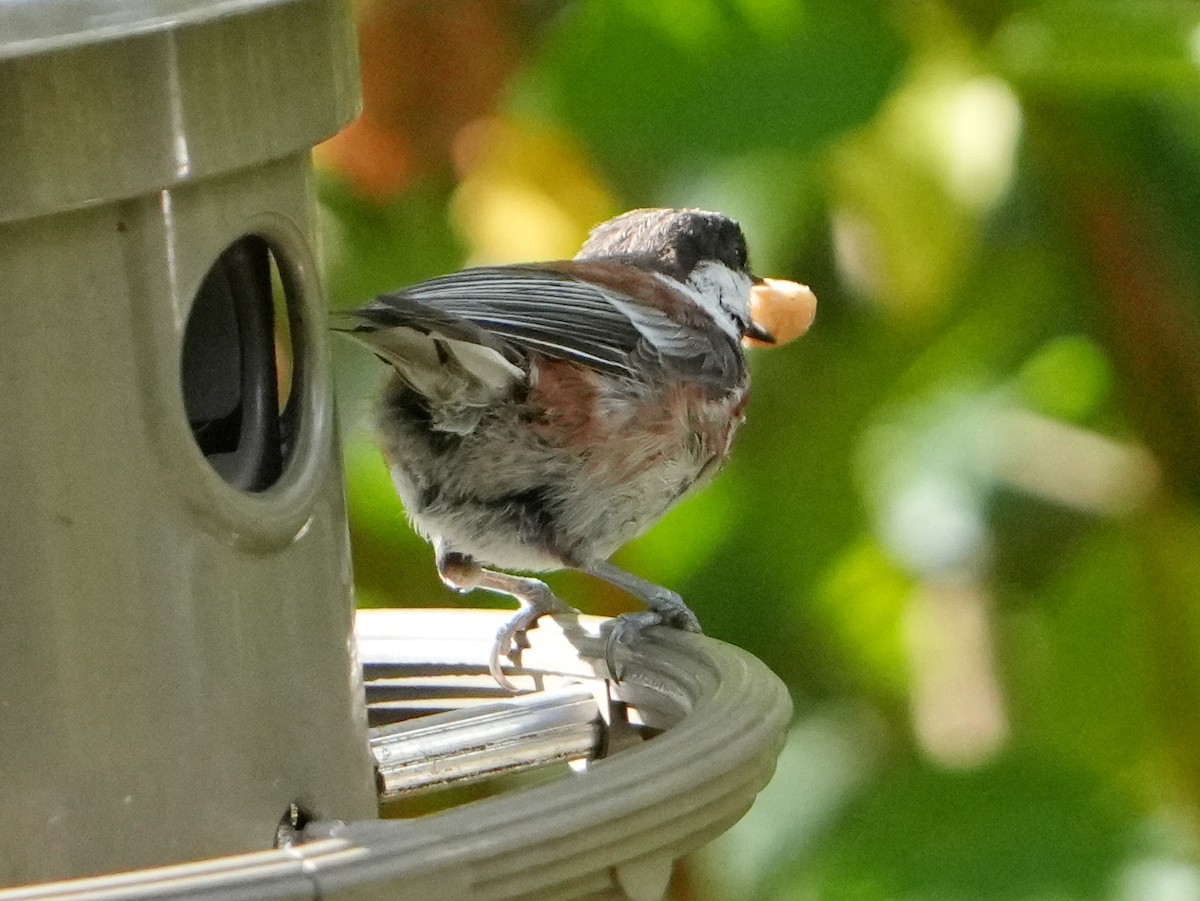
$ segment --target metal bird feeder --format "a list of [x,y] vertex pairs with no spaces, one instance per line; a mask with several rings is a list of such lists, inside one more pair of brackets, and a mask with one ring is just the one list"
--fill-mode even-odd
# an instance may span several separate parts
[[[527,692],[510,698],[486,674],[487,649],[503,614],[475,611],[369,611],[355,616],[314,231],[309,150],[353,116],[357,101],[353,27],[338,0],[0,0],[0,508],[5,514],[0,562],[0,899],[483,898],[659,897],[673,860],[733,824],[769,778],[790,710],[782,685],[753,657],[712,640],[656,630],[620,650],[621,682],[605,673],[601,620],[584,617],[541,624],[513,677]],[[378,819],[379,802],[567,761],[575,768],[560,778],[409,820]]]

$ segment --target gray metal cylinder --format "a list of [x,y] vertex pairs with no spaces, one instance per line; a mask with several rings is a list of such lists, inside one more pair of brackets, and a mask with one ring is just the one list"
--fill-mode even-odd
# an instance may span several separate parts
[[[354,654],[350,563],[332,410],[322,296],[317,274],[309,149],[352,117],[357,101],[353,32],[346,7],[336,0],[201,3],[194,0],[15,0],[0,5],[0,819],[0,887],[270,848],[280,818],[294,801],[318,817],[354,820],[376,815],[360,673]],[[185,410],[180,376],[184,334],[197,290],[222,252],[248,234],[264,239],[278,267],[296,359],[282,472],[265,490],[239,491],[204,457]]]

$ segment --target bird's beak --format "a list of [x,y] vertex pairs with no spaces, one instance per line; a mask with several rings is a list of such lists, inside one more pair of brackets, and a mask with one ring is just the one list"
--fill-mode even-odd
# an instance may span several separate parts
[[805,334],[815,318],[817,301],[815,295],[807,286],[788,280],[765,278],[752,285],[750,301],[750,324],[744,332],[743,344],[748,347],[758,347],[784,344]]
[[759,324],[755,322],[751,321],[746,327],[743,333],[743,337],[759,343],[771,345],[776,343],[775,337]]

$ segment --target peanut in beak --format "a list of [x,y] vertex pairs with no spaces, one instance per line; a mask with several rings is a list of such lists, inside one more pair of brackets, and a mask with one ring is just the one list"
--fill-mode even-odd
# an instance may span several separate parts
[[751,288],[750,309],[750,320],[775,338],[774,344],[747,337],[741,339],[745,347],[767,347],[783,345],[801,336],[808,330],[815,318],[817,299],[809,287],[795,282],[786,280],[766,278]]

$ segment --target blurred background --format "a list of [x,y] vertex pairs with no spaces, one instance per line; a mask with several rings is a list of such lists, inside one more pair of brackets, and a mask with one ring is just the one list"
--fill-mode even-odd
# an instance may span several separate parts
[[[811,283],[820,300],[817,324],[801,342],[752,354],[754,392],[732,462],[716,482],[619,555],[618,565],[681,591],[711,635],[751,650],[788,682],[798,713],[775,780],[736,829],[678,868],[674,899],[1121,899],[1200,899],[1200,309],[1200,8],[1192,2],[945,0],[449,0],[362,0],[357,4],[365,98],[363,117],[317,151],[330,301],[339,308],[465,264],[572,257],[592,224],[633,206],[699,206],[742,221],[757,273]],[[436,580],[430,549],[409,532],[372,439],[372,399],[383,373],[369,353],[335,342],[355,566],[362,605],[448,605],[457,602]],[[630,610],[631,600],[581,576],[550,576],[559,593],[590,613]]]

